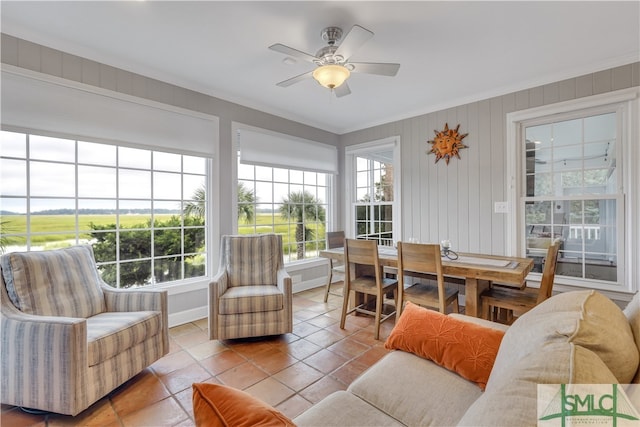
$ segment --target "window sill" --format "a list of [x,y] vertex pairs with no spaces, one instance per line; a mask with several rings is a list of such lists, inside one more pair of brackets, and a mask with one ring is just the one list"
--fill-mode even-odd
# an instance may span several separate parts
[[200,290],[207,289],[210,281],[210,277],[201,277],[199,278],[165,283],[156,285],[152,287],[145,287],[148,288],[166,290],[168,291],[168,295],[176,295]]

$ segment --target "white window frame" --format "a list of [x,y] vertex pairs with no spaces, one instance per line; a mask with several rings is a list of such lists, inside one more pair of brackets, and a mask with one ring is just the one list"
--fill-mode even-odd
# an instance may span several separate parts
[[[133,148],[149,152],[150,156],[154,153],[167,153],[201,158],[205,163],[205,169],[204,174],[207,206],[205,212],[205,225],[201,227],[191,227],[182,225],[178,227],[157,228],[153,225],[134,229],[152,232],[151,255],[148,259],[153,263],[167,257],[154,255],[153,238],[153,232],[167,230],[186,230],[192,228],[203,228],[205,235],[205,247],[204,254],[206,258],[205,273],[201,276],[190,277],[161,282],[153,282],[143,285],[137,285],[133,287],[150,289],[180,287],[208,281],[212,274],[211,270],[212,266],[210,248],[216,246],[211,244],[211,228],[208,222],[212,217],[210,196],[212,163],[212,159],[203,155],[158,149],[144,146],[120,143],[108,143],[94,141],[90,138],[79,138],[74,136],[3,126],[1,130],[25,135],[27,147],[31,138],[41,136],[66,140],[74,144],[75,157],[74,161],[66,160],[33,159],[30,155],[28,148],[24,158],[20,157],[14,158],[25,161],[27,170],[31,167],[32,162],[53,164],[70,165],[74,167],[75,173],[75,187],[73,196],[53,196],[47,198],[52,200],[72,201],[76,208],[75,214],[76,219],[73,229],[58,230],[35,233],[30,228],[30,217],[34,215],[30,210],[31,200],[40,200],[48,197],[42,196],[32,196],[29,184],[25,196],[6,195],[2,197],[9,199],[27,199],[27,226],[24,233],[14,233],[9,236],[22,236],[27,238],[26,251],[33,250],[31,237],[38,235],[54,235],[62,233],[73,233],[75,237],[74,245],[83,243],[79,236],[90,232],[81,230],[78,221],[79,216],[78,205],[85,200],[96,200],[115,201],[118,206],[122,202],[149,201],[152,206],[154,202],[174,202],[174,200],[164,200],[151,195],[149,199],[124,198],[120,196],[119,191],[116,185],[116,196],[107,198],[82,196],[78,195],[78,180],[77,171],[79,167],[96,167],[113,170],[116,176],[120,171],[140,171],[149,172],[151,179],[151,191],[153,187],[153,173],[169,173],[183,177],[191,174],[183,170],[176,172],[157,169],[151,164],[146,168],[138,168],[126,166],[89,163],[83,163],[78,158],[78,144],[89,143],[98,144],[118,148]],[[118,254],[115,260],[106,262],[98,262],[98,266],[105,265],[116,265],[119,271],[121,265],[133,260],[120,260]],[[117,234],[129,231],[129,228],[122,228],[118,221],[118,216],[114,215],[116,219],[116,228],[113,232]],[[153,222],[154,215],[153,209],[149,216]],[[187,194],[182,201],[189,201]],[[26,176],[27,184],[30,180],[30,176]],[[106,230],[96,230],[96,232],[106,232]],[[182,252],[181,256],[190,255]],[[9,155],[7,159],[15,159]],[[119,275],[116,282],[120,283]],[[119,238],[116,244],[120,243]]]
[[[617,155],[619,171],[619,203],[618,226],[623,228],[621,235],[625,236],[624,242],[618,242],[618,258],[622,264],[622,274],[618,276],[616,284],[576,278],[556,277],[556,290],[571,290],[577,287],[602,290],[610,296],[637,292],[640,288],[640,201],[640,168],[639,125],[638,121],[640,88],[636,87],[519,111],[507,114],[506,121],[507,144],[506,151],[507,204],[508,202],[506,252],[520,256],[525,256],[525,244],[522,231],[524,224],[524,208],[520,199],[523,186],[523,161],[524,151],[520,143],[522,136],[522,123],[545,117],[614,106],[622,124],[619,137],[620,145],[617,149]],[[532,272],[527,278],[535,282],[539,282],[541,274]]]
[[[207,242],[218,241],[220,230],[219,151],[219,117],[118,92],[3,63],[0,68],[2,72],[2,128],[9,131],[41,134],[55,137],[88,140],[99,143],[118,144],[160,151],[176,151],[175,141],[182,140],[180,154],[211,156],[208,173]],[[210,277],[154,285],[168,290],[169,296],[208,288]],[[219,248],[216,244],[207,246],[207,272],[216,272]]]
[[393,149],[393,158],[394,184],[393,188],[394,198],[392,205],[392,214],[393,238],[394,244],[402,237],[401,205],[401,161],[400,136],[393,136],[388,138],[347,146],[345,150],[345,190],[344,199],[345,235],[350,238],[354,238],[356,234],[354,212],[356,196],[356,157],[386,149]]
[[[238,231],[238,203],[237,184],[239,179],[238,174],[238,162],[241,158],[241,132],[262,136],[276,145],[280,152],[284,151],[286,158],[287,145],[299,141],[303,151],[305,147],[308,154],[302,155],[298,150],[293,154],[299,159],[295,163],[300,167],[290,166],[285,163],[279,164],[272,164],[268,162],[260,162],[250,161],[255,166],[261,166],[301,171],[326,173],[326,180],[327,194],[325,216],[325,231],[333,230],[336,219],[337,206],[335,193],[336,175],[330,171],[338,172],[337,148],[323,143],[295,137],[238,122],[232,122],[233,147],[235,160],[232,165],[233,186],[231,190],[232,194],[232,224],[233,230]],[[307,268],[326,264],[326,259],[317,256],[298,260],[288,261],[285,255],[285,264],[289,271],[302,268]],[[313,166],[313,155],[309,156],[308,151],[316,149],[316,156],[321,157],[322,168],[316,170]],[[327,236],[316,236],[316,240],[320,243]],[[273,151],[273,146],[267,144],[265,148]],[[307,163],[300,159],[305,157],[311,160]],[[335,149],[335,153],[331,152]]]

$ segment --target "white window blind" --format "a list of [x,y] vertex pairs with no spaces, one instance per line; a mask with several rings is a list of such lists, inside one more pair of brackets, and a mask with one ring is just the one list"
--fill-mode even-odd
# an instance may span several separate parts
[[214,156],[219,136],[217,117],[184,111],[170,106],[163,107],[160,103],[142,101],[137,103],[134,97],[97,88],[95,91],[85,85],[53,77],[39,78],[2,70],[2,124],[24,129],[37,130],[82,138],[99,139],[128,143],[210,156]]
[[338,168],[337,147],[312,141],[300,139],[281,134],[262,132],[246,129],[238,129],[238,136],[240,151],[240,163],[258,165],[325,173],[338,174]]

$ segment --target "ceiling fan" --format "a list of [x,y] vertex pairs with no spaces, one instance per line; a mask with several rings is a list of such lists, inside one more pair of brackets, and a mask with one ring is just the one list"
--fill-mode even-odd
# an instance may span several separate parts
[[287,87],[312,76],[320,84],[335,92],[337,97],[341,97],[351,93],[346,81],[352,73],[363,73],[387,76],[395,76],[399,70],[400,64],[394,63],[371,63],[349,62],[349,58],[354,54],[356,50],[372,37],[374,33],[358,25],[354,25],[339,45],[335,44],[342,38],[343,32],[340,27],[327,27],[321,32],[321,36],[328,44],[317,52],[315,56],[279,43],[271,45],[269,49],[282,53],[289,56],[307,61],[317,65],[316,69],[277,83],[281,87]]

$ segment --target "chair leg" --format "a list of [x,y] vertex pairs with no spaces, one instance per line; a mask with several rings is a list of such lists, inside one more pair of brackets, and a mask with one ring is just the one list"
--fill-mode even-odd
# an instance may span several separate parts
[[380,326],[381,320],[381,316],[384,298],[384,295],[380,294],[376,294],[376,303],[375,322],[375,326],[374,339],[377,340],[379,339]]
[[508,309],[506,315],[506,320],[507,324],[511,325],[513,323],[514,319],[514,315],[513,310]]
[[343,291],[344,295],[343,296],[343,304],[341,317],[340,326],[341,329],[344,329],[349,300],[350,292],[349,287],[348,289],[347,284],[345,280]]
[[482,318],[488,320],[492,320],[492,308],[489,304],[488,302],[484,301],[482,303]]
[[455,313],[459,313],[459,304],[457,296],[456,298],[453,302],[454,310]]
[[326,304],[328,301],[328,297],[330,292],[330,288],[332,283],[332,279],[333,273],[332,265],[330,265],[328,279],[325,290],[324,301]]
[[403,307],[403,296],[399,293],[397,293],[397,296],[395,300],[396,310],[396,323],[397,323],[402,313]]

